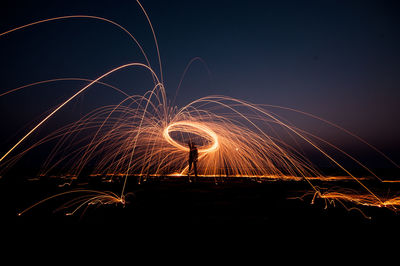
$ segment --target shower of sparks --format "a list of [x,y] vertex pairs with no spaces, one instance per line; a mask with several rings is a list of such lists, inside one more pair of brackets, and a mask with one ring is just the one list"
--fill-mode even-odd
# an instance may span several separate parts
[[[329,124],[356,138],[377,151],[396,167],[400,167],[385,155],[359,137],[327,121],[310,114],[279,106],[258,105],[226,96],[209,96],[198,99],[180,108],[173,106],[167,96],[163,81],[161,60],[156,35],[150,20],[142,5],[138,2],[150,26],[157,51],[159,67],[159,75],[152,67],[141,45],[129,31],[114,21],[99,17],[82,15],[65,16],[41,20],[1,33],[0,37],[32,26],[57,20],[76,19],[94,19],[113,24],[130,36],[143,55],[146,63],[134,62],[113,68],[94,79],[74,78],[59,78],[36,82],[0,93],[0,98],[28,87],[46,83],[73,80],[87,81],[87,85],[79,89],[71,96],[60,104],[35,125],[0,157],[0,171],[4,172],[11,168],[20,158],[33,149],[45,143],[56,140],[56,144],[43,164],[40,176],[56,174],[77,178],[89,164],[95,165],[92,174],[113,177],[123,177],[123,183],[120,194],[89,190],[75,190],[58,194],[43,200],[24,210],[21,214],[47,200],[68,194],[82,194],[60,208],[73,210],[67,213],[72,214],[85,206],[96,204],[125,204],[126,184],[129,176],[186,176],[188,171],[187,158],[188,151],[187,142],[192,141],[198,146],[199,152],[198,168],[199,177],[212,177],[221,176],[304,181],[312,187],[313,200],[319,198],[331,203],[338,202],[342,204],[346,202],[361,206],[372,206],[385,207],[396,211],[400,203],[399,197],[383,198],[364,184],[364,178],[354,176],[321,145],[326,143],[334,150],[342,153],[366,170],[379,181],[384,181],[360,162],[335,145],[290,124],[269,110],[276,108],[293,111]],[[24,147],[24,142],[66,105],[95,84],[100,84],[108,87],[123,95],[124,99],[117,105],[104,106],[92,111],[74,123],[66,125],[43,137],[28,147]],[[154,84],[144,95],[131,95],[120,89],[101,81],[119,70],[129,67],[142,68],[151,73]],[[317,151],[346,175],[338,177],[325,176],[317,170],[306,156],[284,140],[282,132],[294,139],[308,145]],[[351,180],[358,184],[362,193],[342,189],[330,190],[322,190],[313,184],[315,180],[331,181],[344,180]]]

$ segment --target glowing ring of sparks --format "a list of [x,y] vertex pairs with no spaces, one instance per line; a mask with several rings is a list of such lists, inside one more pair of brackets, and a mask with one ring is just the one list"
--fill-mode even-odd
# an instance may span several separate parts
[[207,146],[204,148],[199,148],[198,153],[207,153],[215,151],[219,148],[219,144],[217,134],[212,130],[208,127],[202,124],[197,122],[185,121],[180,121],[171,124],[167,126],[164,130],[163,135],[167,142],[179,149],[188,152],[189,148],[180,144],[171,137],[170,134],[171,131],[181,131],[196,134],[201,136],[209,140],[212,144]]

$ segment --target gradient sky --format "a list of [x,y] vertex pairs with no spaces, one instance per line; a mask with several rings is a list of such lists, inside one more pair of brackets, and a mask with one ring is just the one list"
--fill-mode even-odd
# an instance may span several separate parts
[[[189,61],[198,56],[206,62],[211,73],[211,78],[202,63],[195,63],[186,77],[177,100],[178,105],[212,94],[222,94],[257,103],[279,105],[309,112],[336,123],[354,132],[391,155],[398,156],[400,146],[398,139],[400,128],[398,116],[400,95],[400,6],[396,1],[252,1],[165,1],[143,0],[142,4],[146,9],[155,28],[159,43],[168,95],[173,97],[183,71]],[[0,38],[0,92],[32,82],[59,77],[72,77],[95,78],[114,67],[127,63],[138,61],[143,62],[143,58],[128,36],[114,26],[103,22],[85,19],[75,19],[44,24],[20,31]],[[113,20],[128,29],[140,42],[149,56],[153,67],[158,65],[150,28],[135,1],[40,1],[2,1],[0,8],[0,32],[41,19],[59,16],[79,14],[100,16]],[[35,118],[81,87],[82,83],[68,83],[36,87],[0,98],[1,117],[7,126],[2,131],[3,144]],[[125,70],[107,79],[109,83],[132,92],[142,93],[149,88],[150,79],[140,71]],[[105,90],[94,93],[89,92],[67,110],[82,112],[97,105],[118,103],[119,98],[115,93]],[[328,131],[321,129],[321,134],[330,135]]]

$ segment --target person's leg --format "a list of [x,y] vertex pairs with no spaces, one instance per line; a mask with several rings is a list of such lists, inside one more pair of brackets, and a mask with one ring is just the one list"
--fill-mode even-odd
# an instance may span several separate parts
[[193,164],[193,166],[196,179],[197,177],[197,164],[196,160]]
[[189,159],[189,163],[188,174],[189,177],[190,173],[192,165],[193,162],[190,160]]

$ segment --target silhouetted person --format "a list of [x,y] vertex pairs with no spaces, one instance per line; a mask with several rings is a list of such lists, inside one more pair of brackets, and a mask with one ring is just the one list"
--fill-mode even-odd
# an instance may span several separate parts
[[194,174],[197,179],[197,166],[198,156],[198,152],[197,148],[194,143],[190,142],[188,142],[189,150],[189,158],[188,162],[189,164],[188,175],[189,177],[190,173],[191,170],[193,165]]

